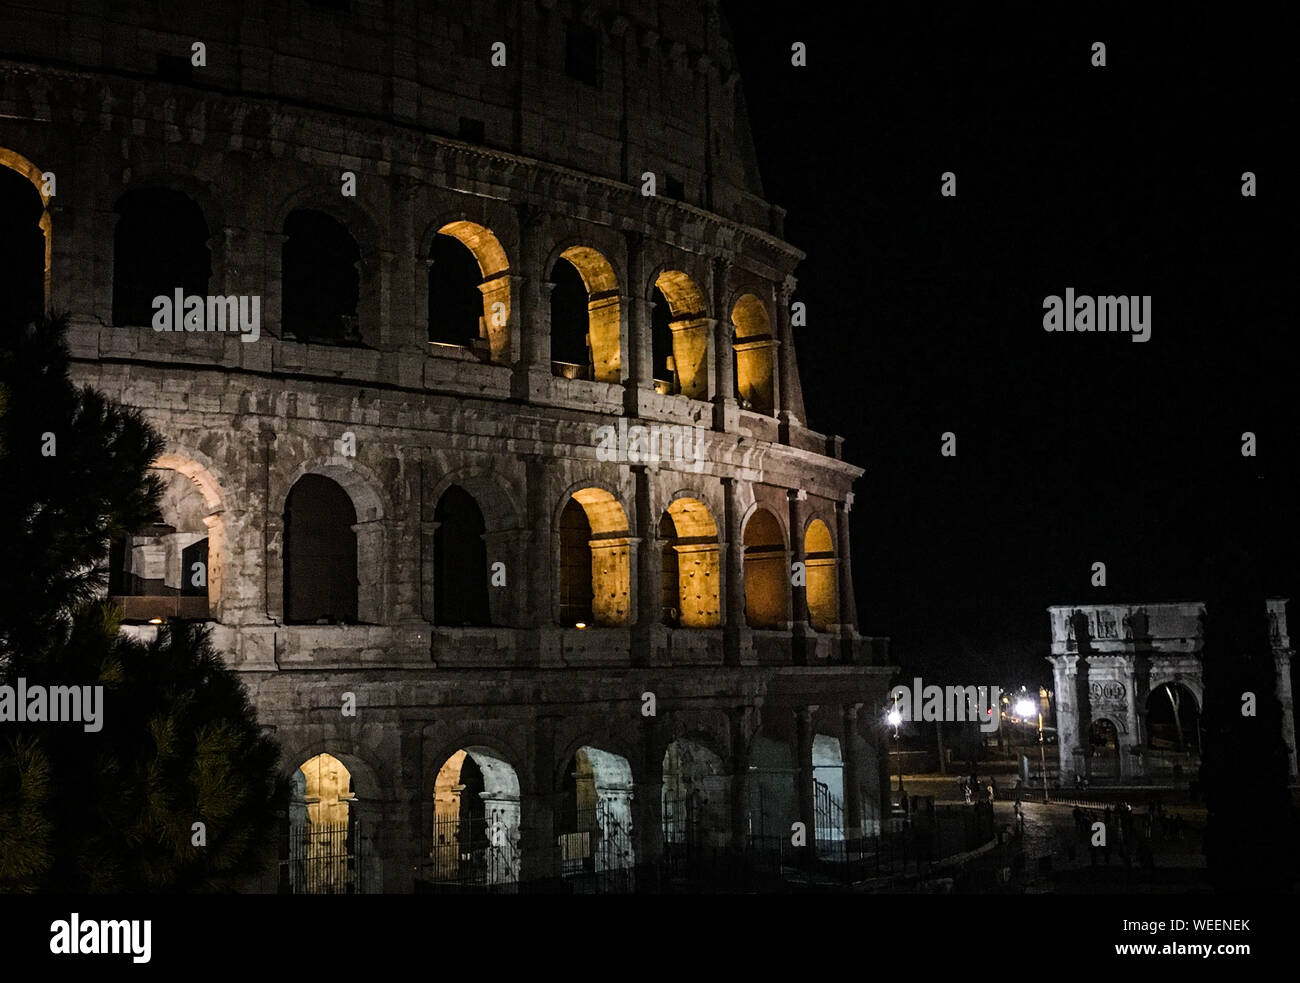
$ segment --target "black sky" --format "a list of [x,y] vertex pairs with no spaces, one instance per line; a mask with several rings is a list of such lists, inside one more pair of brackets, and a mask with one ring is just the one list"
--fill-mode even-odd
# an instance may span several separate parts
[[[786,238],[809,254],[797,272],[810,323],[795,335],[811,427],[846,436],[846,457],[868,471],[857,489],[852,550],[863,632],[893,637],[893,662],[939,675],[1047,682],[1048,604],[1147,601],[1202,597],[1200,566],[1211,540],[1257,521],[1265,537],[1264,576],[1271,594],[1293,597],[1298,543],[1294,323],[1297,206],[1295,21],[1238,14],[1214,21],[1179,7],[1141,16],[978,7],[883,14],[872,5],[792,8],[787,16],[757,16],[751,4],[723,3],[737,50],[767,198],[788,209]],[[1153,337],[1143,345],[1125,335],[1048,334],[1042,328],[1043,298],[1069,287],[1086,294],[1152,295]],[[1258,434],[1259,457],[1242,458],[1241,432]],[[1241,173],[1257,173],[1259,197],[1241,197]],[[957,173],[957,198],[939,196],[943,171]],[[1108,587],[1090,586],[1092,562],[1107,563]],[[943,431],[957,434],[957,458],[939,455]],[[807,43],[808,67],[789,63],[793,41]],[[1107,44],[1105,68],[1090,65],[1095,40]]]

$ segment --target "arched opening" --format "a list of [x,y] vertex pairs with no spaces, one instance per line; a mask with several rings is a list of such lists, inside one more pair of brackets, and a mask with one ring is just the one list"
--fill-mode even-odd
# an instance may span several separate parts
[[10,325],[25,325],[40,317],[46,305],[46,257],[48,217],[45,200],[33,180],[34,166],[25,161],[30,170],[17,170],[5,156],[8,152],[0,151],[0,207],[0,297],[4,298],[0,316]]
[[659,523],[662,557],[661,577],[664,593],[664,621],[671,626],[689,628],[712,628],[721,625],[719,545],[716,525],[707,507],[695,498],[678,498],[670,504]]
[[789,620],[788,591],[790,580],[787,571],[785,541],[779,522],[768,510],[759,508],[751,516],[745,527],[743,538],[744,550],[743,563],[745,587],[745,612],[748,625],[754,628],[779,630],[788,628]]
[[817,854],[824,857],[835,856],[845,838],[843,761],[839,739],[818,733],[814,737],[812,753]]
[[115,229],[113,283],[113,325],[145,326],[153,323],[155,297],[172,299],[177,289],[187,296],[206,297],[211,273],[210,230],[199,206],[184,193],[168,189],[141,189],[127,194],[117,203],[116,210],[120,216]]
[[1201,749],[1201,716],[1197,700],[1189,688],[1179,682],[1166,682],[1152,689],[1146,702],[1147,747],[1157,751],[1200,754]]
[[830,532],[825,522],[818,519],[809,524],[805,536],[806,593],[810,624],[816,631],[830,631],[838,622],[837,561]]
[[435,780],[432,840],[427,875],[436,883],[486,887],[517,884],[520,873],[520,788],[517,774],[512,766],[486,748],[471,747],[458,750],[450,756],[440,769]]
[[668,747],[663,758],[662,819],[666,860],[671,864],[679,860],[689,863],[699,858],[701,851],[709,851],[726,846],[730,822],[729,781],[722,759],[706,746],[690,740],[676,739]]
[[735,338],[734,345],[736,368],[735,372],[737,395],[742,407],[761,414],[770,415],[774,413],[774,342],[770,317],[764,304],[755,295],[746,293],[738,299],[732,311],[732,320]]
[[284,520],[284,609],[286,622],[301,624],[352,624],[357,622],[358,599],[356,513],[352,501],[345,490],[334,481],[321,475],[306,474],[295,483],[286,500]]
[[344,225],[326,213],[311,209],[298,209],[285,219],[282,261],[282,330],[285,337],[312,343],[359,345],[361,341],[358,307],[360,298],[360,249]]
[[1121,747],[1117,726],[1110,720],[1103,718],[1092,721],[1090,730],[1091,776],[1096,779],[1112,779],[1120,777],[1120,759]]
[[[672,359],[673,373],[667,376],[675,385],[670,391],[696,399],[707,399],[709,394],[708,378],[709,326],[703,293],[686,273],[671,270],[660,273],[656,280],[653,297],[656,303],[654,314],[655,372],[662,370],[669,355]],[[661,347],[666,349],[661,356]]]
[[354,807],[356,798],[350,771],[340,760],[327,753],[321,753],[302,764],[292,777],[287,865],[291,893],[320,894],[358,893],[360,889],[359,825]]
[[498,364],[508,363],[510,356],[509,323],[511,298],[508,261],[500,242],[490,230],[475,223],[461,220],[445,224],[434,237],[429,256],[428,283],[428,328],[430,343],[471,348],[484,358]]
[[557,823],[562,875],[572,877],[587,873],[623,874],[613,882],[615,887],[630,888],[630,874],[635,862],[633,846],[631,804],[633,793],[632,771],[627,759],[617,754],[584,745],[576,751],[564,773]]
[[573,246],[563,252],[551,270],[551,337],[553,370],[556,375],[571,378],[587,378],[602,382],[617,383],[621,381],[622,363],[620,348],[620,307],[618,283],[612,267],[602,254],[589,247]]
[[671,326],[672,314],[667,300],[657,286],[652,288],[651,299],[652,306],[651,313],[652,378],[655,390],[661,394],[670,395],[678,393],[678,388],[673,347],[673,338]]
[[484,518],[474,497],[458,485],[452,485],[441,495],[435,510],[434,555],[435,624],[450,626],[485,626],[491,623],[488,593],[489,587]]
[[559,555],[560,623],[567,626],[620,626],[626,624],[630,613],[630,553],[626,512],[611,493],[597,488],[586,488],[573,493],[559,517]]
[[109,562],[109,595],[114,603],[122,606],[124,623],[138,624],[175,618],[206,620],[210,613],[209,523],[213,512],[200,488],[189,477],[169,468],[155,466],[151,471],[161,485],[157,522],[111,543]]
[[777,855],[783,855],[789,851],[791,824],[798,818],[796,792],[798,774],[789,743],[758,735],[751,743],[750,752],[748,831],[753,849]]

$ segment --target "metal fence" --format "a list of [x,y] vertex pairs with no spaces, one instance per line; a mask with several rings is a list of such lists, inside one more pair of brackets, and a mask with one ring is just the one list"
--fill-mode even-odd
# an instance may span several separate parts
[[520,831],[503,809],[482,816],[460,815],[444,816],[433,819],[431,848],[421,871],[427,890],[471,893],[512,893],[517,891],[520,874]]
[[363,893],[363,842],[359,820],[335,825],[289,825],[287,833],[287,843],[281,863],[281,892],[297,894],[342,894]]

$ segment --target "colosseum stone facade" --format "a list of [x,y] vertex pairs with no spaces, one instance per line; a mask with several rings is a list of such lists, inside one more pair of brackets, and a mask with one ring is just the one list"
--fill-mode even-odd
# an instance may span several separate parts
[[[878,714],[890,675],[884,642],[858,634],[848,521],[860,469],[842,458],[840,439],[810,429],[801,393],[791,312],[799,250],[782,239],[782,210],[763,200],[734,57],[714,1],[420,3],[370,0],[187,5],[120,1],[8,8],[0,67],[0,151],[7,296],[68,314],[76,378],[140,409],[165,437],[163,521],[113,548],[111,589],[141,633],[166,616],[209,619],[216,645],[244,680],[295,777],[288,856],[261,889],[411,892],[417,885],[507,885],[620,873],[625,888],[658,876],[668,858],[789,843],[792,822],[807,824],[810,859],[827,843],[879,828],[881,792]],[[163,331],[163,304],[179,293],[174,330]],[[232,329],[239,307],[258,331]],[[202,318],[230,313],[225,332]]]

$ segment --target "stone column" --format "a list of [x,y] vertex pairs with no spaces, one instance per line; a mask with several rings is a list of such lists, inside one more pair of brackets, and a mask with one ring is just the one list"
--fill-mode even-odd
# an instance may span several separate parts
[[555,717],[540,714],[533,724],[533,758],[530,779],[521,797],[522,851],[521,864],[523,881],[540,881],[559,876],[559,859],[556,838],[555,819],[560,795],[555,782]]
[[724,494],[724,537],[720,545],[722,552],[720,567],[723,579],[724,601],[723,616],[724,664],[733,666],[742,664],[743,633],[746,629],[744,573],[743,568],[743,544],[737,479],[729,476],[721,478]]
[[730,846],[733,852],[746,851],[749,840],[749,747],[748,736],[750,729],[748,725],[753,709],[749,707],[733,707],[727,711],[731,749],[730,820]]
[[794,277],[787,277],[775,287],[774,296],[777,340],[778,344],[774,349],[774,356],[779,359],[778,384],[774,397],[784,442],[789,442],[789,432],[803,425],[795,410],[795,394],[798,390],[790,314],[791,299],[795,284]]
[[851,704],[843,707],[842,743],[843,775],[843,791],[845,803],[845,839],[854,839],[862,836],[861,782],[859,773],[858,720],[860,704]]
[[1291,678],[1291,649],[1274,647],[1273,651],[1277,683],[1276,693],[1281,704],[1282,718],[1281,723],[1283,740],[1288,750],[1288,775],[1293,782],[1297,777],[1297,757],[1296,736]]
[[791,595],[791,628],[794,665],[806,665],[811,650],[813,633],[809,620],[806,585],[806,556],[804,531],[807,507],[807,491],[800,489],[787,491],[789,506],[789,523],[791,542],[791,566],[797,563],[803,565],[805,585],[792,584]]
[[1144,759],[1134,753],[1135,749],[1141,749],[1143,742],[1143,734],[1137,702],[1136,673],[1133,661],[1131,658],[1120,670],[1126,692],[1125,699],[1125,725],[1128,731],[1126,744],[1120,748],[1121,760],[1121,774],[1127,777],[1141,777],[1144,773]]
[[641,731],[641,762],[633,776],[633,790],[631,808],[635,863],[638,869],[638,890],[653,890],[657,885],[645,882],[646,878],[653,876],[663,855],[663,825],[662,812],[663,778],[662,755],[656,753],[658,746],[656,717],[643,717]]
[[635,516],[637,544],[636,559],[636,618],[632,635],[632,664],[636,666],[649,666],[655,664],[655,651],[663,633],[661,624],[662,590],[661,552],[653,506],[655,473],[644,465],[631,465],[635,483]]
[[262,430],[258,436],[261,461],[263,547],[263,577],[265,610],[270,621],[282,622],[284,618],[283,591],[283,518],[280,511],[271,506],[271,472],[273,467],[275,434],[269,430]]
[[712,348],[714,354],[716,386],[711,389],[714,408],[713,429],[720,431],[735,431],[739,422],[739,406],[736,396],[734,353],[732,344],[733,330],[727,295],[728,265],[725,259],[717,258],[712,265],[712,289],[713,309],[719,314],[714,324],[714,338]]
[[835,503],[837,534],[837,577],[839,617],[841,636],[841,658],[846,663],[852,663],[854,659],[853,641],[857,633],[857,617],[850,548],[850,513],[854,500],[854,493],[848,492],[844,501]]
[[522,205],[518,207],[520,237],[518,267],[520,282],[518,294],[518,326],[521,334],[520,357],[514,366],[512,381],[512,397],[530,402],[542,400],[549,394],[551,383],[549,306],[549,289],[540,248],[541,227],[544,217],[541,209],[532,205]]
[[628,295],[620,299],[622,308],[626,312],[621,349],[624,353],[623,367],[625,382],[624,409],[627,416],[641,417],[644,402],[653,391],[653,357],[651,312],[654,305],[641,294],[645,286],[644,253],[644,238],[639,232],[624,232],[628,258]]
[[796,773],[798,784],[796,799],[799,819],[805,826],[807,839],[804,857],[805,863],[811,866],[816,859],[816,819],[814,789],[814,773],[812,753],[814,738],[812,716],[815,707],[804,707],[795,710],[796,726]]

